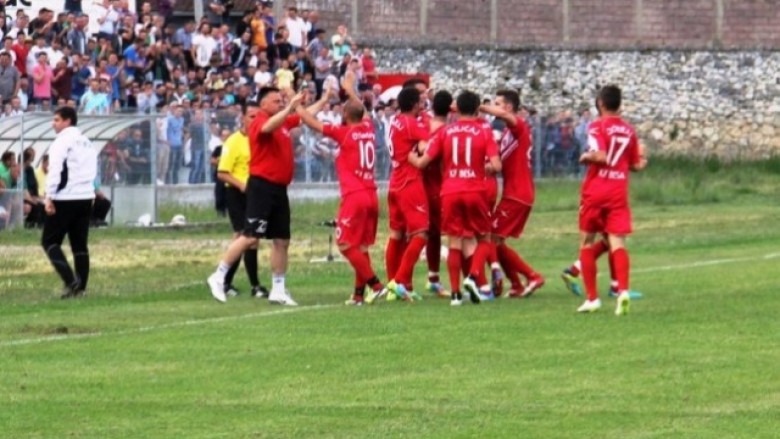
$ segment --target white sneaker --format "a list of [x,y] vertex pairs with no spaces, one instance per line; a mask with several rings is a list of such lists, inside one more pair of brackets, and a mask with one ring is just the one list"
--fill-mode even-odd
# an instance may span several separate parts
[[269,303],[272,304],[287,306],[299,306],[291,297],[288,292],[284,291],[280,292],[272,290],[268,298]]
[[217,273],[214,273],[207,278],[207,283],[211,291],[212,296],[220,303],[225,303],[227,300],[224,290],[224,278]]
[[477,286],[475,281],[470,278],[466,278],[463,282],[463,289],[469,293],[470,299],[472,303],[477,304],[481,303],[482,297]]
[[450,306],[461,306],[462,304],[462,299],[451,298]]
[[617,300],[617,304],[615,312],[615,315],[619,316],[623,315],[627,315],[629,313],[630,303],[630,296],[628,291],[623,291],[618,295]]
[[598,311],[601,307],[601,302],[599,298],[594,300],[586,300],[577,310],[577,312],[584,313],[590,313]]

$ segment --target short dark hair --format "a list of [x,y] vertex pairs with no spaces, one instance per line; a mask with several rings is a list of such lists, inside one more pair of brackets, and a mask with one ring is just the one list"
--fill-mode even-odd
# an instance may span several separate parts
[[4,153],[3,153],[0,159],[3,163],[7,163],[12,162],[15,160],[15,155],[12,151],[8,151]]
[[495,94],[501,97],[507,102],[511,105],[513,111],[517,112],[520,108],[521,103],[520,102],[520,96],[518,92],[514,90],[504,89],[499,91]]
[[471,91],[467,90],[460,93],[456,100],[459,113],[463,115],[473,115],[477,114],[480,104],[481,100],[479,95]]
[[63,107],[60,107],[55,110],[54,114],[64,120],[70,120],[70,126],[77,127],[78,116],[77,118],[77,113],[75,109],[67,106]]
[[443,90],[436,92],[433,98],[432,105],[432,109],[435,116],[441,117],[445,117],[449,114],[453,100],[454,100],[452,94],[446,90]]
[[257,96],[257,100],[258,104],[261,103],[266,96],[272,93],[278,93],[281,91],[276,87],[262,87],[258,92]]
[[409,79],[403,83],[402,88],[412,88],[419,84],[425,85],[427,88],[427,84],[425,80],[421,78],[412,78],[410,79]]
[[402,113],[405,113],[413,110],[415,106],[419,103],[420,99],[420,91],[413,87],[408,88],[403,88],[400,92],[397,97],[399,108]]
[[23,161],[25,162],[33,159],[35,152],[34,148],[30,147],[24,149],[23,154]]
[[600,100],[605,110],[614,112],[619,110],[621,106],[622,102],[622,94],[621,90],[618,86],[614,85],[609,85],[602,87],[598,94],[598,100]]

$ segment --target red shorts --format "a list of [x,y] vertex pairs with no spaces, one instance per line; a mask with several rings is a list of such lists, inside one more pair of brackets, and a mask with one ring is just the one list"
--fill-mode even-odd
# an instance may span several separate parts
[[400,190],[391,190],[388,194],[389,218],[389,226],[391,230],[405,233],[408,235],[429,230],[429,209],[427,196],[422,183],[419,179],[408,184]]
[[442,216],[443,222],[442,233],[450,237],[469,238],[485,235],[490,233],[490,212],[484,192],[468,192],[464,193],[450,194],[442,196]]
[[495,210],[493,216],[493,227],[492,231],[494,235],[504,238],[518,238],[522,233],[531,213],[532,206],[520,202],[516,200],[502,198]]
[[342,198],[338,212],[336,234],[337,242],[339,245],[362,246],[369,246],[374,244],[376,239],[378,219],[378,200],[376,192],[372,190],[367,190],[351,193]]
[[583,203],[580,205],[579,218],[579,225],[580,231],[588,233],[604,233],[616,235],[629,235],[632,231],[632,224],[630,207],[627,205],[607,206]]
[[486,177],[485,184],[488,204],[491,210],[495,207],[498,197],[498,180],[494,177]]

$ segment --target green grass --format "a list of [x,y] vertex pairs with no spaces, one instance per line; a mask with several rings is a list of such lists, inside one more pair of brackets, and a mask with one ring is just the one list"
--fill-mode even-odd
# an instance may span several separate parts
[[[582,317],[574,312],[580,301],[568,295],[556,275],[576,254],[577,182],[547,180],[539,184],[538,202],[525,236],[514,244],[549,281],[532,300],[506,300],[452,310],[446,301],[431,298],[416,304],[387,303],[356,309],[340,306],[352,287],[347,264],[308,264],[309,255],[320,256],[327,250],[327,230],[314,224],[334,213],[336,203],[294,205],[294,240],[288,284],[302,307],[282,310],[243,296],[220,306],[210,298],[203,279],[212,271],[229,234],[226,224],[174,230],[101,229],[92,234],[93,275],[88,299],[64,302],[55,299],[60,286],[31,231],[0,234],[0,438],[314,438],[418,437],[423,438],[519,437],[590,438],[775,438],[780,405],[780,353],[776,278],[780,261],[780,181],[770,165],[720,165],[690,163],[687,170],[671,159],[663,172],[653,168],[633,181],[635,235],[631,238],[632,288],[645,294],[626,319],[613,316],[611,299],[601,313]],[[380,245],[372,251],[376,267],[383,272]],[[247,288],[243,272],[238,272],[239,287]],[[267,279],[266,258],[261,257],[262,276]],[[424,266],[419,266],[416,280],[422,285]]]

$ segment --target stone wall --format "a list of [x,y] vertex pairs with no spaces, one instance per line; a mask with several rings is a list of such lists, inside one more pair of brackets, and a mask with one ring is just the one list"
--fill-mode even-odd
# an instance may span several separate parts
[[620,50],[640,48],[733,49],[780,48],[780,0],[386,0],[284,0],[285,4],[321,11],[323,28],[333,32],[338,24],[346,24],[354,35],[363,41],[406,46],[411,45],[450,44],[489,45],[508,48],[552,48],[571,49],[578,48]]
[[434,87],[455,90],[469,88],[487,96],[504,87],[520,89],[524,104],[535,107],[542,114],[592,107],[595,91],[600,85],[615,83],[624,89],[624,114],[638,129],[643,142],[655,153],[681,153],[704,156],[714,154],[726,159],[758,159],[780,154],[780,52],[735,52],[675,51],[619,52],[460,50],[427,50],[391,48],[377,50],[380,71],[431,72]]

